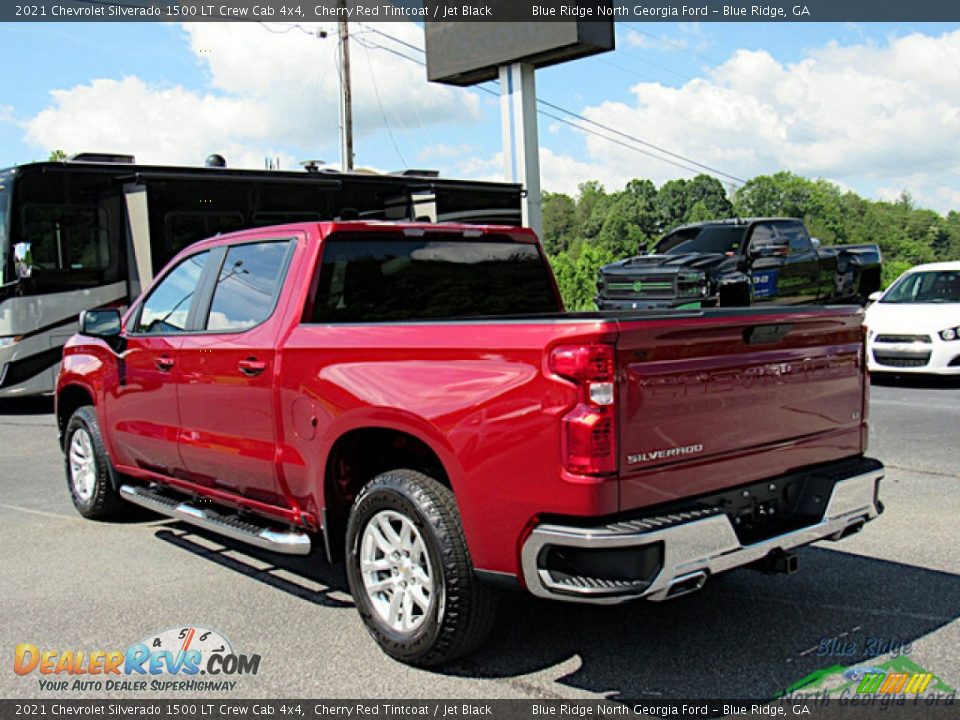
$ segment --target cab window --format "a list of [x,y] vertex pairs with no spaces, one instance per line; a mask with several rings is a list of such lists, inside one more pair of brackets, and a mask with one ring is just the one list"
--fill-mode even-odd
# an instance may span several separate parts
[[143,303],[133,332],[140,334],[165,334],[181,332],[187,328],[187,321],[209,252],[205,251],[182,260],[153,290]]
[[227,252],[217,280],[206,325],[206,330],[229,332],[243,331],[262,323],[272,314],[282,282],[292,241],[285,240],[241,244],[230,247]]

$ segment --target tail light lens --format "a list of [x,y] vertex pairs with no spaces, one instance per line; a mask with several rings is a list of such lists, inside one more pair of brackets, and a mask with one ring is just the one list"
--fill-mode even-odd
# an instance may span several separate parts
[[609,345],[556,346],[549,358],[549,365],[552,372],[576,383],[578,387],[578,405],[562,419],[562,449],[565,468],[572,473],[584,475],[602,475],[616,473],[617,467],[615,361],[614,348]]

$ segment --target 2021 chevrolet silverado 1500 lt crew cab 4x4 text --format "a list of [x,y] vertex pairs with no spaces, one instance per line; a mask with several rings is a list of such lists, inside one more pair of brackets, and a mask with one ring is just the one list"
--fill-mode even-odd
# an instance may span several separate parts
[[65,350],[57,391],[57,410],[70,492],[80,514],[96,519],[114,516],[127,501],[274,551],[304,555],[319,543],[331,559],[345,558],[350,588],[367,628],[387,653],[409,663],[431,666],[476,648],[492,624],[498,586],[517,585],[540,597],[600,603],[640,598],[662,600],[699,589],[712,575],[746,564],[790,572],[796,563],[793,548],[853,533],[883,510],[877,496],[882,464],[865,457],[867,438],[862,312],[855,307],[565,314],[542,248],[530,230],[446,225],[345,222],[282,226],[221,236],[183,250],[121,320],[118,310],[88,310]]
[[686,224],[673,230],[658,242],[652,253],[626,259],[601,268],[598,276],[596,304],[600,309],[615,310],[633,309],[749,306],[762,303],[785,305],[810,304],[866,303],[869,296],[881,287],[881,252],[876,244],[823,247],[809,235],[801,220],[789,218],[736,219]]

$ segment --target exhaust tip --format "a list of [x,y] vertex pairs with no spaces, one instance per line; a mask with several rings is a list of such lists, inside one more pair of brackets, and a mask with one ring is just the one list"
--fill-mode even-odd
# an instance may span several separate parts
[[707,573],[701,570],[677,578],[670,584],[665,598],[671,599],[695,592],[703,588],[707,579]]

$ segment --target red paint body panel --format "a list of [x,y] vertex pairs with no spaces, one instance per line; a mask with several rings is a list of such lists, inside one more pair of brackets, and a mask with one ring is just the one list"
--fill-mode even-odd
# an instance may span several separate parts
[[[442,462],[456,495],[472,557],[477,568],[519,575],[519,547],[534,518],[546,515],[599,517],[739,485],[863,452],[866,434],[861,315],[855,308],[818,308],[800,312],[775,310],[707,311],[674,315],[559,314],[545,318],[325,325],[303,323],[325,236],[335,232],[396,232],[395,224],[323,223],[283,228],[299,239],[276,310],[270,319],[247,333],[182,335],[161,351],[178,352],[176,371],[161,377],[150,371],[145,348],[117,355],[101,341],[77,336],[68,345],[57,392],[76,384],[91,389],[112,457],[120,469],[313,529],[324,508],[324,483],[330,449],[348,431],[371,428],[400,429],[427,444]],[[616,347],[615,391],[619,472],[602,478],[571,475],[563,469],[561,420],[583,396],[574,383],[550,373],[547,357],[556,345],[608,343]],[[223,236],[189,249],[279,236],[276,228]],[[775,342],[747,342],[751,326],[789,326]],[[682,456],[636,460],[643,453],[701,444],[703,449]],[[261,375],[247,379],[237,365],[250,358],[267,364]],[[537,242],[528,230],[508,230],[518,242]],[[424,230],[462,233],[466,227],[424,225]],[[138,358],[135,388],[130,384],[130,358]],[[472,232],[505,234],[504,228],[469,228]]]
[[[118,465],[138,467],[166,474],[182,473],[183,465],[177,441],[180,423],[177,402],[177,390],[180,371],[178,367],[181,337],[130,337],[124,355],[116,361],[117,383],[107,385],[102,405],[106,430],[114,462]],[[72,352],[65,348],[65,357]]]
[[[261,327],[244,334],[207,334],[184,337],[180,352],[180,374],[178,395],[180,412],[180,451],[185,469],[185,478],[201,485],[212,486],[265,502],[283,504],[275,479],[276,427],[273,401],[274,369],[276,352],[274,327]],[[252,377],[245,376],[240,364],[252,361],[265,364],[263,373]]]

